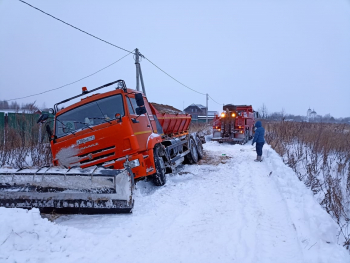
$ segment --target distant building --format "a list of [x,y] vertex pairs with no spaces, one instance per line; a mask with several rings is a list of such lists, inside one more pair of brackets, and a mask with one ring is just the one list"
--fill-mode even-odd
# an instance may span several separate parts
[[191,115],[192,117],[192,119],[198,119],[198,116],[206,116],[207,108],[204,106],[200,104],[192,104],[190,105],[184,109],[184,112]]
[[314,121],[317,116],[317,114],[315,110],[314,109],[312,110],[309,108],[307,111],[307,113],[306,118],[307,122]]
[[200,104],[195,104],[193,103],[184,109],[184,112],[191,115],[192,117],[192,122],[205,122],[207,113],[208,112],[208,121],[210,121],[214,119],[215,115],[218,115],[218,112],[216,111],[207,111],[207,108],[204,106]]
[[314,120],[317,115],[316,111],[314,110],[313,110],[310,115],[311,119]]
[[308,122],[312,111],[310,108],[307,110],[306,119],[307,117],[307,120]]

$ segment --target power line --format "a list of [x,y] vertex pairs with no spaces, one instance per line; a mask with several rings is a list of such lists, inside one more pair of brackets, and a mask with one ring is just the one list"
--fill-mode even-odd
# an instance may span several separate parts
[[[45,14],[67,25],[84,33],[99,40],[129,53],[128,55],[135,52],[127,50],[114,44],[100,38],[83,30],[68,23],[44,11],[22,0],[18,0],[21,2]],[[26,98],[38,95],[54,90],[59,89],[64,87],[75,83],[81,80],[93,75],[110,66],[114,64],[122,59],[127,56],[127,55],[126,55],[119,60],[100,70],[83,78],[71,83],[67,84],[55,89],[53,89],[36,94],[23,97],[9,100],[8,101],[19,99]],[[197,93],[202,95],[206,95],[207,94],[198,91],[189,87],[173,77],[154,63],[147,58],[140,54],[142,58],[143,57],[153,65],[169,77],[183,86]],[[215,101],[212,97],[208,95],[214,102],[221,105],[221,104]]]
[[[148,57],[142,56],[143,57],[148,61],[154,66],[164,73],[165,74],[183,86],[193,91],[202,95],[206,95],[206,94],[193,89],[184,84],[173,77],[158,66],[147,58]],[[211,100],[220,105],[221,105],[223,104],[219,103],[216,101],[208,94],[208,96]]]
[[131,54],[131,52],[129,53],[118,60],[99,70],[91,74],[73,82],[66,84],[57,88],[52,89],[44,91],[39,93],[26,96],[12,99],[6,100],[7,101],[11,101],[15,100],[22,99],[39,95],[55,90],[57,90],[65,87],[76,83],[82,80],[94,75],[107,68],[115,64],[126,57]]
[[202,93],[189,87],[176,79],[166,72],[151,61],[146,57],[143,56],[146,60],[150,62],[150,63],[161,71],[168,76],[183,86],[193,91],[202,95],[207,95],[204,93]]
[[127,52],[132,53],[134,52],[125,49],[107,41],[100,38],[85,31],[66,22],[44,11],[22,0],[18,0],[21,2],[43,13],[65,24],[86,34],[99,40],[115,47]]
[[211,100],[216,103],[220,105],[222,105],[222,103],[219,103],[213,99],[210,95],[208,95]]

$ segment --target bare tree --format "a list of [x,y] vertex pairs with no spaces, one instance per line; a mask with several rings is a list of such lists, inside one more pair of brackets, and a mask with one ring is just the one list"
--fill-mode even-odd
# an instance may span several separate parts
[[283,107],[280,113],[281,117],[281,118],[282,123],[285,119],[287,114],[286,113],[285,109]]
[[268,116],[268,110],[265,104],[263,102],[263,104],[258,110],[259,114],[262,119],[266,119]]

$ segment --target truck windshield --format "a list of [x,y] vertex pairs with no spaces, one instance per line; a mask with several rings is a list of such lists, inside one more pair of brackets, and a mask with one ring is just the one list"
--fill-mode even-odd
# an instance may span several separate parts
[[94,101],[76,108],[57,116],[55,122],[55,134],[58,138],[75,132],[81,129],[90,128],[94,126],[102,123],[109,122],[115,119],[115,116],[118,112],[123,118],[124,114],[124,107],[122,97],[120,94]]

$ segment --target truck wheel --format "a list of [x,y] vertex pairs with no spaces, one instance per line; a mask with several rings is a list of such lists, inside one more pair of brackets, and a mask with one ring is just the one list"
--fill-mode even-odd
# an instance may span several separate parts
[[163,186],[166,182],[166,176],[165,174],[166,170],[164,161],[162,157],[160,156],[159,155],[159,146],[156,146],[153,151],[154,155],[154,160],[155,164],[156,172],[153,176],[153,183],[157,186]]
[[202,159],[204,156],[203,146],[201,141],[198,137],[197,142],[197,147],[198,159]]
[[189,146],[190,152],[185,156],[188,163],[190,164],[197,163],[198,161],[198,153],[197,148],[195,142],[193,138],[192,137],[189,141]]

